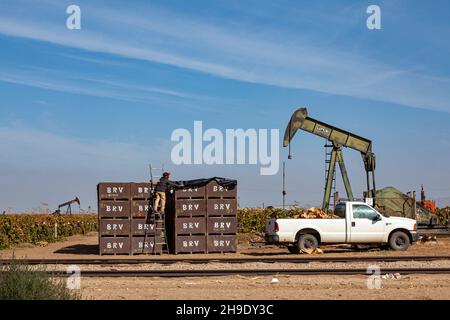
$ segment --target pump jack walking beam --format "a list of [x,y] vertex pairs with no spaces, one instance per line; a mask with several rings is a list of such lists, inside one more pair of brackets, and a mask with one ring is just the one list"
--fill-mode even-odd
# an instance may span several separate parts
[[[325,138],[333,144],[333,148],[329,165],[322,207],[324,211],[329,209],[332,183],[336,165],[336,160],[339,164],[348,199],[353,201],[353,194],[345,166],[341,148],[346,147],[353,149],[360,152],[362,156],[366,172],[367,184],[367,197],[374,197],[376,192],[375,183],[375,155],[372,151],[372,141],[367,139],[325,123],[308,117],[307,108],[299,108],[293,114],[285,131],[283,147],[289,146],[289,159],[291,159],[290,148],[290,143],[296,132],[300,129],[321,137]],[[370,173],[372,173],[372,183],[373,189],[370,190]]]

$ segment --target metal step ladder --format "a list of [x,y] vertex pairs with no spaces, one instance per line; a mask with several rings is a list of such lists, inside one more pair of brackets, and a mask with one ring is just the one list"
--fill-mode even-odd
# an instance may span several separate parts
[[[324,146],[325,150],[325,184],[327,183],[326,182],[329,170],[329,165],[331,161],[331,152],[333,148],[333,145],[327,143],[327,142],[326,138],[325,141],[326,141]],[[333,204],[333,208],[337,201],[338,194],[336,191],[336,169],[333,174],[332,183],[331,189],[330,204]]]
[[[151,197],[148,216],[146,219],[146,223],[155,224],[155,240],[153,254],[158,253],[156,248],[160,246],[162,247],[162,253],[169,253],[169,249],[167,239],[166,221],[166,217],[165,213],[160,213],[156,211],[158,209],[153,207],[156,194],[155,188],[159,180],[162,176],[164,172],[164,165],[158,168],[154,167],[149,163],[150,176],[151,192]],[[147,232],[146,231],[144,242],[147,237]]]

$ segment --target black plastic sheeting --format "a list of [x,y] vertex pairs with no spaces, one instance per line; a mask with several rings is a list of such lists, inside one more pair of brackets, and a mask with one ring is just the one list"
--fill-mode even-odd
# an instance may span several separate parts
[[203,179],[199,179],[183,181],[176,181],[175,183],[179,184],[179,186],[174,186],[175,189],[179,189],[189,187],[199,187],[206,186],[209,182],[213,181],[217,182],[220,186],[224,187],[230,190],[234,189],[237,185],[237,180],[219,177],[212,177],[214,178]]

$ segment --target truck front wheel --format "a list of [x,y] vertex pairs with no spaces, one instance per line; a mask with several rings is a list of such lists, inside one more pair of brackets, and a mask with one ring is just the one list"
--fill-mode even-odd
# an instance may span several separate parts
[[298,249],[300,252],[304,250],[313,250],[317,248],[318,248],[319,244],[318,240],[314,235],[310,234],[301,234],[298,240]]
[[410,241],[409,237],[406,233],[401,231],[397,231],[392,234],[389,240],[389,245],[392,250],[399,251],[403,251],[407,250],[410,245]]

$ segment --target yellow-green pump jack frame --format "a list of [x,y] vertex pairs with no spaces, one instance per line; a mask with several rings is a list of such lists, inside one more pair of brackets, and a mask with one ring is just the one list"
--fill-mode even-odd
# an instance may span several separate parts
[[[373,205],[375,205],[375,196],[376,192],[375,181],[375,155],[372,151],[372,141],[367,139],[325,123],[308,117],[307,108],[299,108],[292,115],[285,132],[283,146],[290,146],[291,140],[299,128],[308,132],[327,139],[333,146],[327,174],[326,182],[322,205],[322,210],[327,211],[329,208],[334,173],[336,169],[336,160],[339,164],[340,170],[342,177],[344,186],[346,190],[348,200],[352,201],[354,198],[344,161],[342,151],[342,147],[347,147],[361,152],[366,171],[367,187],[367,191],[366,196],[374,199]],[[372,183],[372,191],[370,188],[370,172]],[[289,147],[289,159],[292,158]]]

